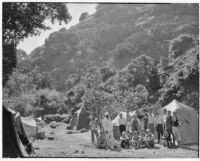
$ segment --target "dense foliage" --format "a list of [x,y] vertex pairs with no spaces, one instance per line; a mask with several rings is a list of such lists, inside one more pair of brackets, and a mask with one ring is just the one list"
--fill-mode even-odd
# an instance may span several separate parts
[[9,76],[12,72],[12,69],[16,67],[16,48],[17,44],[25,38],[32,35],[39,35],[41,31],[41,30],[45,30],[49,29],[49,26],[46,26],[45,21],[49,20],[53,23],[57,20],[60,24],[63,20],[66,24],[70,19],[71,21],[71,16],[69,15],[67,7],[65,3],[42,3],[28,2],[30,3],[24,2],[4,2],[3,5],[3,61],[3,84],[4,86],[7,81]]
[[[175,54],[180,55],[182,51],[177,51],[176,42],[180,42],[183,46],[188,41],[189,46],[182,50],[186,50],[193,46],[190,43],[191,37],[198,35],[198,5],[194,4],[123,4],[99,4],[94,14],[88,17],[76,25],[67,30],[63,29],[50,35],[46,41],[45,45],[38,48],[33,51],[30,56],[31,57],[33,66],[37,65],[41,67],[42,70],[50,72],[56,80],[55,84],[57,90],[64,92],[63,86],[66,79],[70,75],[74,73],[83,74],[92,66],[101,67],[109,64],[109,65],[118,70],[120,70],[130,63],[132,59],[144,54],[158,60],[162,57],[168,58],[169,50],[172,54],[176,50]],[[175,47],[169,48],[169,43]]]
[[45,45],[36,49],[28,56],[21,50],[18,51],[16,68],[10,78],[4,89],[4,97],[6,101],[14,106],[13,108],[25,115],[32,113],[37,116],[45,116],[49,122],[63,120],[68,121],[68,117],[61,115],[64,113],[72,114],[81,107],[85,107],[89,111],[98,117],[102,118],[105,111],[111,112],[111,118],[114,118],[119,111],[126,110],[131,111],[135,110],[142,111],[157,110],[175,99],[180,101],[187,105],[199,110],[199,74],[198,21],[197,6],[188,4],[139,4],[129,5],[115,4],[111,5],[107,4],[101,4],[97,6],[97,12],[83,20],[77,25],[67,30],[63,29],[57,32],[52,33],[45,41]]

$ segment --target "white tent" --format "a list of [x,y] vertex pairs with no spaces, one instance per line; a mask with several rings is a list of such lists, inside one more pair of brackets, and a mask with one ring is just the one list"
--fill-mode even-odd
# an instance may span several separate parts
[[199,133],[199,129],[198,122],[199,124],[198,116],[197,112],[192,108],[185,105],[181,103],[176,100],[173,100],[173,101],[164,107],[163,106],[162,110],[165,109],[168,111],[172,111],[170,112],[176,111],[179,116],[183,121],[183,123],[181,127],[180,128],[182,140],[182,144],[187,144],[198,143],[199,138],[198,131]]
[[28,137],[35,137],[36,136],[38,132],[38,128],[37,124],[35,120],[32,116],[28,116],[30,117],[22,117],[22,123],[26,133]]

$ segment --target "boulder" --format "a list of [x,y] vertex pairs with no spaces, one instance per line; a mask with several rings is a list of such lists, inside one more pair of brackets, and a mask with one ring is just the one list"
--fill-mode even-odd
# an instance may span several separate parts
[[43,131],[41,131],[37,133],[37,139],[44,139],[45,137],[45,132]]
[[88,130],[84,128],[83,128],[79,130],[79,134],[80,133],[88,132]]
[[67,131],[66,135],[67,134],[73,134],[73,131]]
[[54,140],[54,136],[53,135],[49,135],[51,136],[48,136],[48,140]]

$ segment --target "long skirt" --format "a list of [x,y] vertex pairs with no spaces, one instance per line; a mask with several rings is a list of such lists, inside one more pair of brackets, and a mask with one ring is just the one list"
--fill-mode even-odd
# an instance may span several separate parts
[[182,141],[180,129],[181,128],[173,126],[172,128],[173,136],[176,141]]

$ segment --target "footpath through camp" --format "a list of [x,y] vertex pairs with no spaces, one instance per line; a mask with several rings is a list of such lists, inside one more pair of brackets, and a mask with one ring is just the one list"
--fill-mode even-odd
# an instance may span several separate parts
[[45,128],[46,136],[52,135],[53,132],[54,140],[49,140],[48,137],[42,140],[35,140],[33,143],[34,148],[36,153],[38,157],[118,157],[122,157],[145,158],[172,158],[176,157],[183,158],[194,158],[198,157],[198,148],[197,144],[194,148],[194,146],[191,148],[168,149],[159,144],[155,144],[155,147],[152,149],[143,148],[136,150],[134,148],[126,149],[122,149],[120,152],[116,151],[112,151],[108,149],[107,150],[103,149],[97,149],[95,145],[91,143],[90,136],[90,132],[68,134],[70,130],[66,130],[66,124],[60,124],[59,126],[54,129],[53,129],[48,125],[45,126]]

